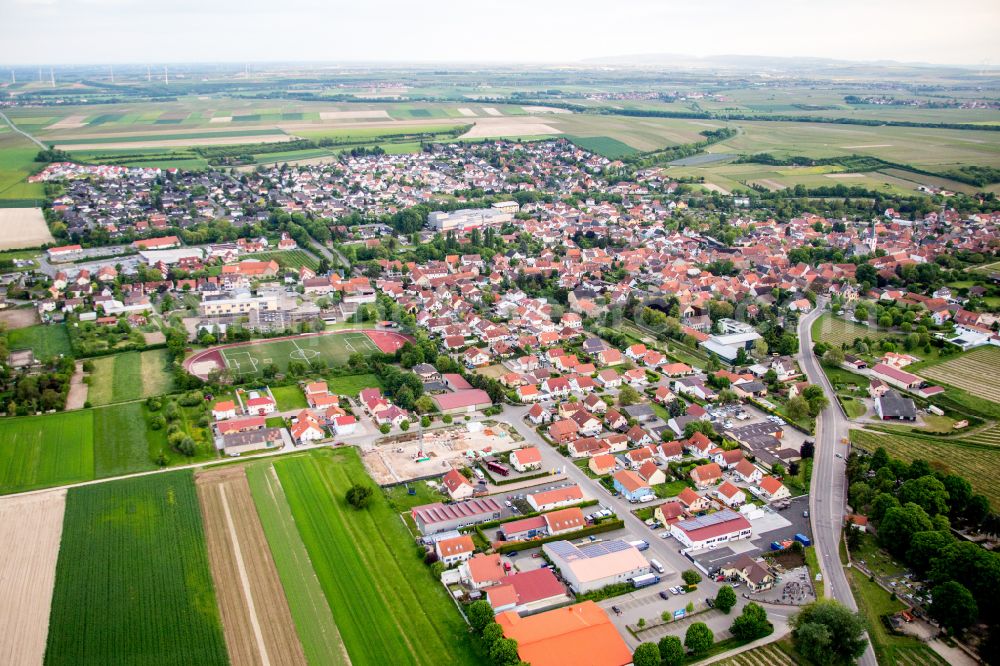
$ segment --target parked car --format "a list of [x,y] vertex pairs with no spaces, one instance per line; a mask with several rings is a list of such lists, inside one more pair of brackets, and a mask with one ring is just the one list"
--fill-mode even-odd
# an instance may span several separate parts
[[616,605],[613,605],[611,608],[613,612],[617,615],[621,615],[622,613],[621,609]]
[[669,595],[668,591],[660,591],[659,594],[660,598],[665,599],[669,599]]
[[713,598],[707,598],[706,597],[705,602],[709,608],[714,608],[715,603]]

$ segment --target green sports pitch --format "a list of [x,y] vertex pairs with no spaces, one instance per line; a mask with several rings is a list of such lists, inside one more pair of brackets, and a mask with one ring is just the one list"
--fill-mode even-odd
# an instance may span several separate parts
[[368,355],[379,351],[377,347],[365,333],[345,333],[337,335],[329,335],[270,341],[263,341],[259,344],[221,349],[227,367],[235,374],[256,374],[265,366],[274,363],[283,373],[291,361],[308,362],[324,360],[331,365],[344,364],[354,352]]
[[[313,336],[299,336],[292,338],[259,341],[253,344],[218,348],[216,354],[203,360],[194,360],[193,366],[203,363],[208,363],[221,361],[229,371],[236,375],[250,375],[259,373],[265,366],[273,364],[283,373],[287,370],[289,363],[294,361],[308,363],[322,360],[332,366],[345,364],[351,355],[357,353],[368,355],[378,352],[380,348],[363,332],[345,332],[337,334]],[[201,374],[201,368],[191,366],[192,373]]]

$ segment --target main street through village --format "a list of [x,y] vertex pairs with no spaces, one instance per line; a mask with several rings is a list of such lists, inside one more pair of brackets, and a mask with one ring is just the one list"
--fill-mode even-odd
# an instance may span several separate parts
[[[824,311],[824,305],[821,300],[815,309],[800,319],[798,330],[799,344],[798,362],[811,384],[822,386],[830,402],[817,418],[814,456],[810,492],[810,508],[813,538],[827,595],[856,611],[857,607],[843,567],[840,562],[839,547],[846,506],[846,459],[849,449],[846,443],[849,433],[849,424],[837,400],[832,386],[812,351],[813,345],[811,327]],[[877,666],[870,642],[859,663],[865,666]]]
[[[545,441],[523,419],[530,407],[518,406],[507,406],[504,411],[505,419],[528,443],[537,447],[542,455],[544,468],[563,472],[567,481],[577,484],[604,506],[614,511],[624,522],[625,529],[637,539],[641,538],[649,543],[649,548],[644,554],[649,558],[659,560],[666,568],[662,583],[653,588],[641,590],[600,603],[608,610],[615,604],[623,609],[623,619],[632,625],[641,617],[649,620],[660,615],[663,610],[682,608],[690,601],[699,602],[716,596],[720,585],[706,576],[694,596],[671,597],[669,601],[661,600],[657,592],[670,586],[683,585],[679,572],[696,568],[692,561],[682,554],[675,539],[663,539],[659,536],[665,528],[653,531],[631,512],[637,507],[620,496],[613,496],[570,460],[560,455],[556,449]],[[727,633],[732,620],[747,601],[739,595],[737,606],[728,616],[716,610],[695,616],[693,621],[704,621],[718,637]],[[798,607],[763,603],[775,628],[775,632],[761,642],[779,638],[787,631],[788,619],[797,612]],[[683,633],[686,622],[667,625],[671,634]],[[633,649],[641,642],[626,634],[625,639]]]

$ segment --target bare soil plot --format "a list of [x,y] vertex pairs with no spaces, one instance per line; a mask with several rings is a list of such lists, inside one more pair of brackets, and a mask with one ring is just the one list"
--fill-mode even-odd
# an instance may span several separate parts
[[49,492],[0,500],[0,664],[41,664],[44,659],[55,573],[62,531],[66,493],[65,489]]
[[523,106],[522,109],[528,113],[535,113],[542,114],[546,113],[559,114],[571,114],[570,110],[561,108],[544,106]]
[[0,311],[0,322],[7,330],[11,330],[25,328],[35,325],[39,322],[36,308],[18,308]]
[[54,239],[46,223],[40,208],[1,208],[0,213],[0,250],[17,249],[41,246],[46,243],[53,243]]
[[703,183],[702,187],[710,191],[719,193],[725,195],[729,195],[731,192],[722,187],[711,183]]
[[830,173],[828,174],[824,174],[826,177],[836,179],[841,179],[864,178],[866,175],[859,173]]
[[250,664],[304,666],[306,662],[302,647],[295,630],[288,604],[251,495],[243,465],[199,473],[195,478],[202,510],[210,564],[216,587],[226,643],[232,664],[242,666]]
[[458,108],[457,111],[463,116],[470,117],[474,117],[477,115],[472,109],[468,108]]
[[504,115],[497,109],[492,107],[483,107],[483,111],[488,115],[493,116],[500,116]]
[[55,123],[47,127],[48,130],[75,129],[86,125],[86,115],[70,115]]
[[391,119],[387,111],[383,109],[378,110],[350,111],[326,111],[320,112],[320,120],[365,119],[369,118],[382,119]]
[[523,444],[512,436],[513,428],[503,424],[480,427],[479,423],[424,431],[422,446],[418,433],[411,433],[385,438],[362,451],[362,459],[370,475],[380,485],[388,485],[446,473],[453,467],[465,466],[467,452],[489,450],[495,453],[508,451],[519,447]]
[[214,117],[209,120],[210,123],[216,123],[214,124],[223,123],[228,123],[232,122],[232,116],[223,116],[219,117]]
[[521,116],[522,117],[513,116],[500,118],[486,118],[477,120],[471,129],[460,138],[476,138],[510,136],[519,136],[523,137],[561,134],[562,131],[542,122],[537,118]]

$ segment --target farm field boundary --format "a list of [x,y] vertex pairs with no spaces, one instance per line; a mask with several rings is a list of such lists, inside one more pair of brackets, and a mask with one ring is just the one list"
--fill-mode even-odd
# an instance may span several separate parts
[[[466,626],[451,601],[413,551],[412,540],[382,494],[376,492],[371,504],[360,512],[347,505],[343,494],[355,483],[371,483],[354,448],[318,450],[308,455],[276,460],[274,464],[297,525],[353,663],[481,664],[470,643]],[[369,638],[374,634],[381,638],[376,642]]]
[[180,471],[71,489],[68,493],[46,653],[47,664],[128,664],[132,666],[161,666],[167,653],[174,664],[228,665],[210,571],[192,472]]
[[873,453],[881,445],[889,455],[910,462],[916,459],[928,461],[935,468],[960,474],[969,481],[975,492],[985,495],[994,506],[1000,505],[1000,490],[993,479],[1000,468],[1000,447],[953,440],[937,440],[933,438],[859,430],[851,430],[851,444]]
[[66,496],[64,489],[30,496],[0,499],[0,664],[41,664],[44,656],[62,527]]
[[975,349],[961,355],[921,369],[917,372],[928,379],[955,387],[983,399],[1000,404],[1000,348],[988,346]]
[[327,601],[299,533],[283,490],[271,462],[260,461],[246,465],[246,475],[260,521],[267,539],[307,661],[311,664],[329,664],[333,666],[349,666],[351,662]]
[[232,664],[238,666],[263,663],[278,666],[304,665],[306,660],[293,623],[291,613],[254,504],[243,465],[199,472],[195,479],[205,527],[205,534],[211,568],[217,591],[224,634]]

